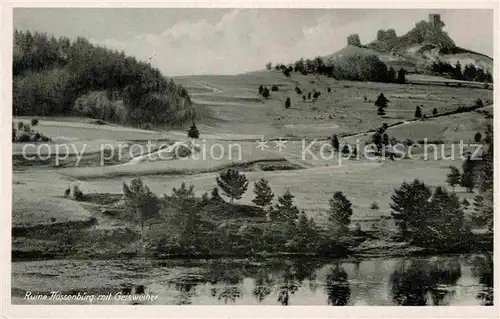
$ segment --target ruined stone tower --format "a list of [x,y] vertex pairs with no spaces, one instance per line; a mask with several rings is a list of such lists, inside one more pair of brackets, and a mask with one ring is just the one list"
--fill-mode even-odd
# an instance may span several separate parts
[[352,34],[347,37],[347,45],[360,46],[361,46],[361,44],[360,39],[358,34]]
[[444,24],[441,20],[441,18],[440,14],[429,14],[429,24],[434,28],[440,31],[441,31],[444,26]]
[[392,41],[397,39],[397,37],[396,33],[394,29],[389,29],[385,31],[383,30],[378,30],[377,35],[377,40],[382,41]]

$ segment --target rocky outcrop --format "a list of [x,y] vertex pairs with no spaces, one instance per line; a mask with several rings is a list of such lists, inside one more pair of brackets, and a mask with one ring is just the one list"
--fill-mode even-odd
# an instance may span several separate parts
[[380,41],[385,41],[387,42],[394,41],[398,38],[394,29],[389,29],[385,31],[383,30],[379,30],[377,33],[377,40]]
[[351,45],[360,47],[361,45],[360,39],[358,34],[352,34],[347,37],[347,45]]

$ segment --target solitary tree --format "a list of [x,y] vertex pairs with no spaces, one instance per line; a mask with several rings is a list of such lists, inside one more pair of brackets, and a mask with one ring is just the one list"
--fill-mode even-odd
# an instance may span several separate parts
[[451,166],[450,167],[450,171],[447,175],[447,177],[446,181],[453,189],[454,190],[456,185],[458,185],[460,184],[461,174],[458,168]]
[[271,188],[268,183],[268,181],[263,178],[262,178],[257,182],[256,182],[254,186],[254,190],[255,198],[251,201],[255,204],[262,207],[269,205],[274,197],[274,193],[273,193]]
[[79,188],[79,187],[75,185],[73,188],[73,196],[75,200],[80,201],[84,199],[84,197],[83,193]]
[[289,109],[287,108],[290,108],[291,104],[291,103],[289,96],[286,100],[285,104],[285,108]]
[[380,210],[379,209],[379,206],[377,202],[375,201],[370,205],[370,209],[375,212],[376,211]]
[[270,97],[270,93],[268,88],[266,87],[264,87],[262,94],[263,97],[267,99]]
[[195,139],[199,138],[199,131],[194,122],[193,122],[188,132],[188,137],[191,138]]
[[435,117],[438,113],[438,109],[436,108],[434,108],[432,112],[432,113]]
[[477,143],[481,142],[482,138],[482,136],[480,132],[477,132],[474,137],[475,142]]
[[384,95],[383,93],[380,93],[376,100],[374,104],[378,107],[380,108],[384,108],[388,106],[387,105],[389,101]]
[[33,127],[38,125],[39,122],[38,119],[34,118],[31,120],[31,124]]
[[269,70],[273,69],[272,68],[272,63],[270,62],[269,61],[266,65],[266,69]]
[[407,72],[406,71],[404,68],[400,68],[399,72],[398,70],[397,82],[401,84],[405,84],[406,82],[406,78],[405,76]]
[[141,179],[138,178],[131,181],[130,186],[123,182],[123,192],[125,199],[125,203],[126,207],[130,212],[134,213],[139,221],[141,228],[141,237],[143,241],[143,231],[145,222],[158,215],[160,207],[160,202],[156,195],[154,195],[146,185],[144,185]]
[[247,190],[248,186],[248,180],[244,174],[235,169],[229,169],[224,172],[221,172],[216,179],[218,185],[223,191],[232,203],[236,199],[240,199]]
[[333,146],[334,150],[339,151],[340,147],[340,145],[337,135],[333,135],[332,138],[331,142],[332,144],[332,148]]
[[415,115],[414,113],[415,118],[422,118],[422,112],[420,106],[416,106]]
[[330,199],[329,204],[330,208],[328,212],[328,219],[332,228],[335,230],[341,232],[341,233],[347,231],[349,225],[351,220],[352,212],[352,203],[345,197],[343,193],[338,191],[334,193],[333,197]]

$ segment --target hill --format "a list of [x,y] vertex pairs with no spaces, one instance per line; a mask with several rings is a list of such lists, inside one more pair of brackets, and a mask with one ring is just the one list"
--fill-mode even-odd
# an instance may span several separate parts
[[[402,36],[397,36],[395,29],[382,30],[378,30],[376,39],[366,45],[362,45],[357,34],[350,35],[347,39],[347,46],[339,51],[327,56],[323,57],[323,60],[332,62],[342,60],[354,55],[369,56],[375,56],[390,67],[395,69],[404,68],[409,72],[428,73],[435,71],[432,64],[440,62],[455,65],[458,61],[461,66],[473,65],[476,69],[481,69],[486,73],[492,73],[493,69],[493,60],[488,56],[459,47],[455,43],[447,33],[443,31],[444,25],[439,14],[431,14],[428,21],[421,21],[416,23],[414,28]],[[483,81],[483,78],[477,81]]]
[[132,57],[128,57],[122,52],[114,51],[94,45],[81,36],[74,41],[64,37],[57,39],[42,33],[15,30],[13,48],[13,115],[36,115],[43,116],[66,115],[88,116],[107,121],[137,125],[148,123],[155,125],[167,124],[171,125],[180,124],[191,120],[194,116],[194,109],[186,89],[163,76],[158,69],[153,68],[147,63],[138,61]]

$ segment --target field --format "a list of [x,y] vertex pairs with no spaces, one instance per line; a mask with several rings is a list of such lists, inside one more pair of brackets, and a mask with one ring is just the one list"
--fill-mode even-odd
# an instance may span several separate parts
[[[162,128],[145,130],[106,124],[97,124],[90,119],[72,118],[39,118],[40,122],[36,129],[53,140],[40,154],[53,156],[57,146],[68,145],[71,155],[57,166],[53,160],[37,161],[21,160],[24,144],[14,143],[13,200],[13,226],[18,227],[88,221],[92,217],[97,219],[98,225],[111,225],[109,218],[90,206],[64,197],[64,190],[77,186],[86,194],[121,194],[123,183],[139,176],[157,195],[168,194],[183,182],[194,185],[197,196],[211,191],[216,184],[215,177],[223,168],[236,167],[245,172],[250,182],[249,190],[238,203],[251,205],[253,182],[261,178],[267,179],[276,194],[280,195],[288,189],[294,194],[297,206],[321,222],[328,206],[328,201],[334,192],[341,191],[353,202],[353,222],[368,227],[382,216],[390,215],[389,201],[392,191],[403,182],[417,178],[434,187],[444,185],[449,166],[461,166],[460,152],[449,143],[472,143],[475,132],[485,132],[486,116],[475,111],[432,118],[432,109],[437,108],[439,113],[451,111],[460,106],[471,106],[480,98],[485,105],[492,104],[492,91],[480,88],[433,85],[392,84],[338,81],[332,78],[295,75],[288,79],[278,71],[262,71],[234,76],[202,76],[180,77],[175,80],[186,86],[198,111],[197,125],[201,135],[197,146],[184,156],[162,159],[158,157],[149,159],[129,146],[117,151],[121,143],[144,145],[151,140],[166,147],[179,145],[190,146],[185,131]],[[358,159],[339,158],[338,154],[320,159],[321,150],[331,154],[328,138],[333,134],[339,134],[341,143],[362,144],[369,142],[373,131],[384,123],[394,125],[387,130],[388,135],[402,142],[409,139],[415,142],[426,139],[443,142],[443,154],[456,154],[456,160],[443,160],[440,152],[437,158],[424,160],[422,147],[416,148],[416,157],[393,161],[362,157]],[[373,102],[381,92],[390,100],[385,118],[378,116]],[[267,100],[257,94],[259,85],[278,88]],[[415,106],[421,106],[427,120],[414,120]],[[302,96],[315,91],[322,92],[317,100],[304,100]],[[458,196],[472,200],[473,194],[458,189]],[[261,150],[256,147],[261,139],[267,141],[267,148]],[[37,156],[38,145],[29,149],[28,156]],[[276,144],[280,138],[287,142],[281,151]],[[155,146],[148,153],[161,154],[161,147]],[[285,109],[284,104],[287,97],[291,98],[291,108]],[[374,200],[380,205],[378,210],[369,209]],[[304,146],[314,143],[310,153],[304,152]],[[109,160],[100,166],[101,154]],[[13,122],[30,120],[30,118],[15,118]],[[297,86],[302,90],[301,96],[294,91]],[[483,109],[491,112],[493,107],[487,105]]]
[[[334,134],[352,134],[375,129],[386,123],[390,124],[413,119],[416,107],[420,106],[424,115],[430,116],[435,107],[441,113],[455,109],[462,105],[472,105],[479,97],[486,105],[492,102],[492,91],[481,88],[461,88],[436,85],[388,84],[381,83],[340,81],[324,76],[305,76],[294,73],[291,78],[284,77],[282,73],[277,71],[263,71],[233,76],[196,76],[176,79],[189,89],[204,89],[193,94],[193,99],[200,103],[203,116],[200,120],[207,132],[235,132],[272,137],[317,138],[328,137]],[[373,103],[382,92],[390,102],[384,118],[377,115],[377,108]],[[258,88],[260,84],[270,89],[275,84],[278,88],[278,92],[271,92],[270,99],[258,98]],[[322,92],[317,100],[307,99],[308,92]],[[291,101],[291,108],[285,110],[284,106],[287,96]],[[302,91],[300,95],[295,92],[295,87],[299,87]],[[306,95],[305,102],[302,95]]]

